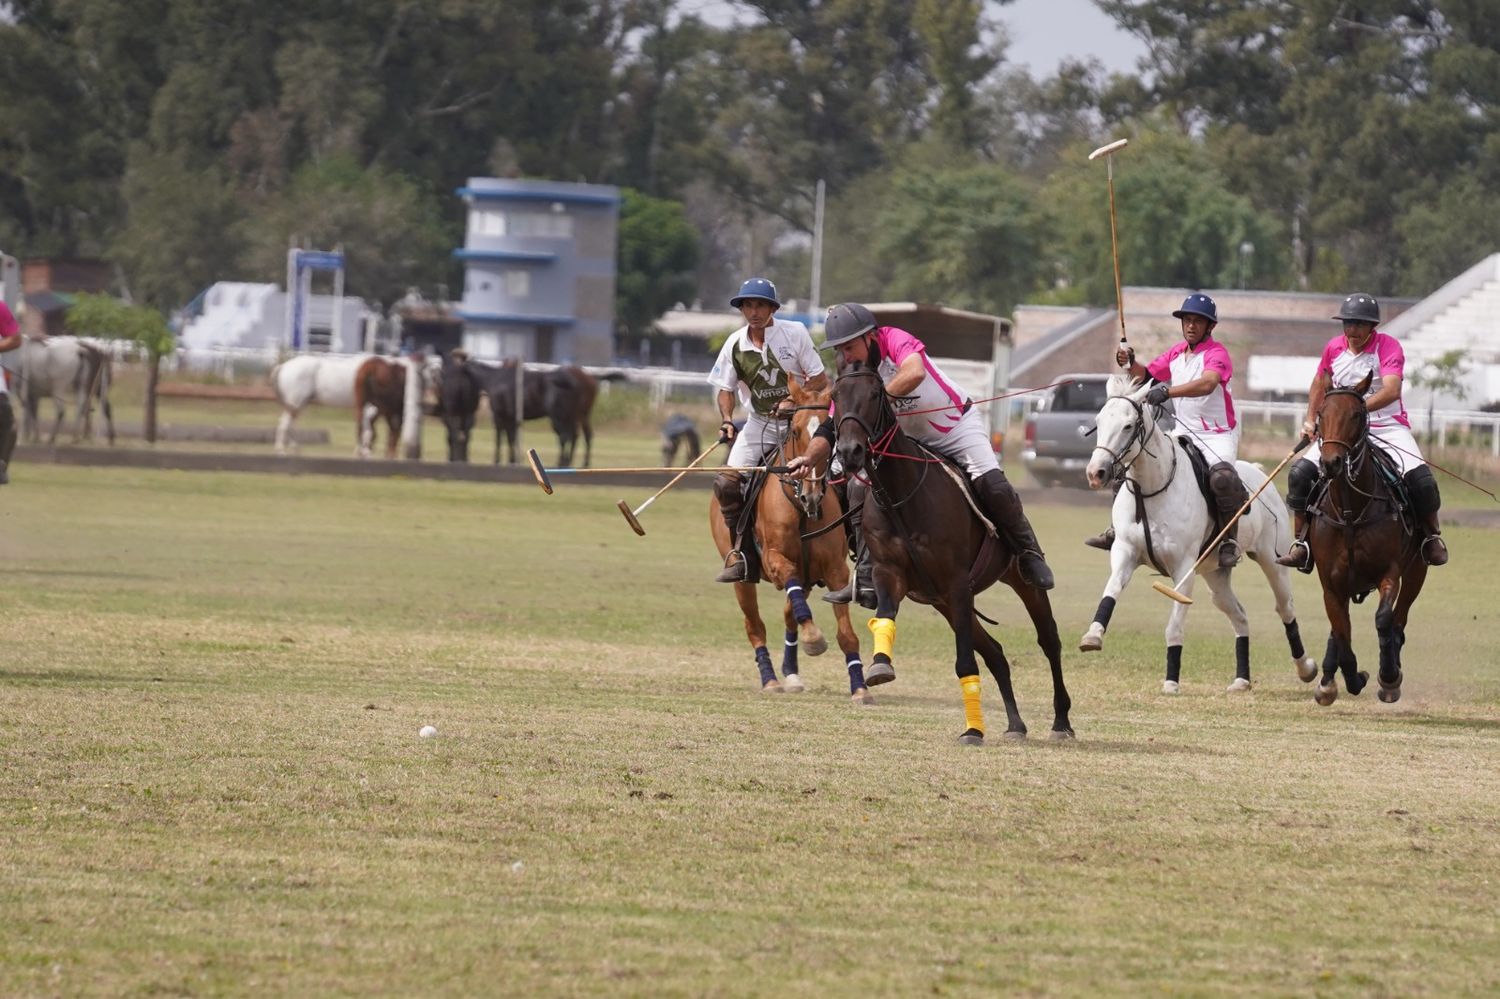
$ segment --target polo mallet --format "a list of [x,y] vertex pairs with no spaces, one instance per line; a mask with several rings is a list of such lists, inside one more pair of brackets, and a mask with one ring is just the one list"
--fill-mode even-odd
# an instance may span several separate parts
[[1102,156],[1106,157],[1107,180],[1109,196],[1109,210],[1114,278],[1121,335],[1119,349],[1129,351],[1126,334],[1121,283],[1121,277],[1116,230],[1116,214],[1112,167],[1112,154],[1128,145],[1128,139],[1120,139],[1100,147],[1091,152],[1088,159],[1092,161]]
[[644,536],[646,532],[643,526],[639,523],[638,518],[655,500],[679,481],[725,442],[721,440],[716,442],[699,456],[688,466],[678,473],[659,490],[632,511],[623,499],[617,501],[617,506],[632,529],[638,536]]
[[594,468],[546,468],[534,449],[528,449],[527,458],[532,472],[540,487],[549,495],[554,492],[550,476],[563,474],[572,475],[615,474],[676,472],[683,473],[691,472],[714,474],[725,472],[767,472],[773,474],[784,474],[791,470],[785,465],[729,466],[707,467],[660,467],[654,466]]
[[1174,586],[1170,587],[1159,581],[1152,581],[1153,589],[1182,604],[1192,604],[1193,600],[1180,592],[1180,588],[1187,582],[1202,563],[1211,553],[1216,553],[1219,544],[1228,532],[1261,494],[1275,479],[1288,463],[1296,457],[1311,441],[1304,435],[1293,449],[1267,477],[1265,482],[1259,487],[1229,520],[1223,529],[1215,536],[1192,566]]

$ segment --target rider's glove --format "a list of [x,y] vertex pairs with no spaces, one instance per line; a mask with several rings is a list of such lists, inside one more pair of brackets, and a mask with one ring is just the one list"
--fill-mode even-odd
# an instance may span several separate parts
[[1146,402],[1159,407],[1167,403],[1169,387],[1166,383],[1157,383],[1148,392],[1145,398]]
[[718,440],[719,444],[727,443],[733,440],[735,435],[735,428],[732,420],[725,420],[720,425],[720,434]]

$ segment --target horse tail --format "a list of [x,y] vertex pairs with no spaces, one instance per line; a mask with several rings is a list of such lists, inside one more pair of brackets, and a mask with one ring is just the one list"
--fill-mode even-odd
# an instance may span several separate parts
[[268,379],[275,395],[278,401],[285,407],[287,402],[283,394],[280,375],[282,369],[286,362],[284,361],[279,361],[273,365],[268,374]]

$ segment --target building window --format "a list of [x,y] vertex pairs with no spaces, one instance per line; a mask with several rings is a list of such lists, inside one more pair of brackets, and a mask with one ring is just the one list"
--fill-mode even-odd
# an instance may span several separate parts
[[503,294],[509,298],[516,299],[522,299],[530,297],[531,275],[529,271],[516,269],[504,271],[501,277]]

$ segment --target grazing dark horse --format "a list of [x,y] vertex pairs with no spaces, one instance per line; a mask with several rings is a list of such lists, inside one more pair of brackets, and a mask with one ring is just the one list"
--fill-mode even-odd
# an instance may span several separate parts
[[374,423],[377,418],[384,418],[389,430],[385,457],[392,459],[396,458],[398,441],[403,438],[402,429],[409,419],[416,427],[409,427],[405,439],[405,457],[415,459],[420,457],[420,435],[421,399],[423,391],[423,361],[420,357],[407,359],[389,359],[382,357],[370,357],[358,365],[354,381],[354,401],[357,424],[358,456],[369,457],[374,443]]
[[[818,583],[835,590],[847,586],[849,569],[845,558],[846,538],[842,526],[805,541],[803,536],[838,523],[843,513],[837,497],[821,476],[800,480],[766,480],[755,501],[755,537],[761,551],[761,569],[774,587],[787,593],[784,611],[785,634],[782,665],[783,678],[778,680],[768,651],[766,626],[759,613],[756,581],[734,583],[735,594],[744,617],[746,635],[754,651],[763,693],[802,692],[805,688],[798,669],[798,648],[813,656],[823,654],[828,643],[813,618],[805,594]],[[805,452],[820,419],[827,419],[829,394],[807,395],[793,382],[791,399],[798,407],[776,463],[783,465]],[[864,678],[858,639],[852,625],[847,603],[835,605],[838,643],[845,656],[851,699],[858,704],[872,703]],[[716,495],[710,500],[710,528],[722,559],[734,544]]]
[[1023,582],[1014,554],[978,516],[964,474],[908,438],[898,424],[878,371],[855,364],[839,375],[832,396],[838,421],[837,452],[847,475],[869,481],[862,516],[863,537],[872,557],[878,606],[870,627],[875,637],[874,662],[890,663],[894,647],[896,613],[904,597],[933,606],[946,618],[956,637],[956,671],[962,690],[967,726],[958,741],[971,745],[982,744],[984,734],[976,649],[998,683],[1008,718],[1007,737],[1020,738],[1028,732],[1015,703],[1009,663],[1000,644],[984,630],[974,609],[974,595],[1000,580],[1016,591],[1032,620],[1039,646],[1050,664],[1054,698],[1053,739],[1073,738],[1068,716],[1071,703],[1062,675],[1061,644],[1047,593]]
[[[548,417],[561,447],[557,467],[571,467],[578,438],[581,432],[585,446],[584,468],[590,465],[592,440],[591,412],[598,393],[599,380],[578,366],[564,366],[548,371],[523,369],[522,420]],[[517,464],[516,433],[516,361],[511,359],[498,366],[476,365],[475,370],[480,374],[484,391],[489,398],[496,431],[494,462],[499,464],[501,435],[509,442],[509,464]],[[610,374],[611,379],[624,376]]]
[[453,462],[467,462],[469,458],[469,447],[478,407],[483,390],[480,379],[466,352],[461,349],[453,349],[443,360],[439,378],[437,414],[445,425],[448,447],[448,461]]
[[1428,566],[1420,553],[1425,535],[1412,524],[1412,515],[1398,497],[1389,476],[1376,467],[1381,453],[1370,441],[1365,395],[1373,376],[1369,375],[1357,387],[1328,390],[1317,415],[1317,434],[1321,441],[1320,463],[1325,483],[1309,502],[1309,544],[1322,586],[1331,631],[1315,698],[1320,705],[1332,704],[1338,694],[1334,671],[1342,670],[1348,693],[1357,695],[1367,683],[1368,673],[1358,670],[1352,640],[1349,601],[1361,602],[1370,591],[1379,589],[1380,599],[1375,618],[1379,649],[1378,699],[1389,704],[1399,699],[1402,685],[1401,654],[1409,612],[1424,584]]

